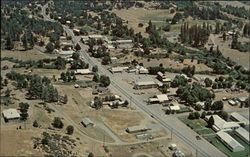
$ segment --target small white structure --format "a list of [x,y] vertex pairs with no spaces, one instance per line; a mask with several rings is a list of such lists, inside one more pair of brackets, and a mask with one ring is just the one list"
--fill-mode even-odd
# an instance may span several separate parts
[[3,117],[5,121],[5,122],[18,121],[20,119],[20,115],[16,109],[11,108],[9,109],[3,110],[2,113]]
[[132,44],[134,42],[131,40],[116,40],[115,43],[120,44]]
[[169,110],[174,111],[179,111],[180,110],[180,106],[176,106],[178,105],[174,106],[169,106]]
[[74,85],[75,88],[79,88],[80,86],[77,84]]
[[206,116],[205,119],[207,122],[211,116],[213,116],[214,121],[214,125],[212,127],[216,132],[221,131],[231,131],[235,130],[241,126],[238,123],[234,122],[227,122],[223,119],[217,115],[209,115],[210,116]]
[[227,133],[223,131],[220,131],[216,134],[219,140],[220,139],[232,152],[236,152],[243,151],[245,148],[237,141],[233,138]]
[[148,134],[140,134],[135,136],[137,137],[135,138],[142,140],[152,138],[152,135]]
[[93,127],[94,125],[94,123],[88,118],[83,118],[81,121],[81,122],[84,126],[84,127],[88,128],[86,127]]
[[119,73],[123,72],[123,71],[128,69],[128,67],[113,67],[109,69],[110,71],[110,72],[114,73],[118,73],[121,72]]
[[249,125],[249,120],[244,117],[238,113],[237,112],[233,112],[233,114],[232,112],[230,118],[233,120],[237,121],[239,124],[248,125]]
[[149,130],[151,130],[145,126],[131,126],[133,127],[129,127],[125,130],[129,133],[133,133],[142,132]]
[[237,105],[237,103],[233,100],[228,100],[228,103],[233,106]]
[[249,144],[249,132],[243,128],[241,127],[237,129],[236,130],[235,132],[237,136],[238,136],[244,141],[248,144]]
[[66,56],[71,55],[75,52],[73,50],[70,50],[66,51],[58,51],[57,53],[61,55],[68,55]]
[[70,21],[66,21],[66,24],[70,24],[72,22]]
[[172,150],[176,150],[177,149],[177,145],[174,143],[172,144],[168,147]]
[[139,75],[140,74],[148,74],[149,73],[148,69],[141,66],[138,68]]
[[166,75],[161,72],[158,72],[157,75],[157,79],[162,82],[171,82],[171,79],[166,77]]
[[78,74],[82,75],[93,74],[93,72],[91,70],[87,69],[76,69],[75,74],[78,75]]
[[114,63],[117,61],[117,57],[110,57],[111,62]]

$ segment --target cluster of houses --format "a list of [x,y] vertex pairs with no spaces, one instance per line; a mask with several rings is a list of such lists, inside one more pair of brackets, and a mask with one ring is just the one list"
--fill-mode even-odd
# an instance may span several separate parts
[[[137,67],[130,69],[132,68],[130,68],[126,66],[120,67],[122,66],[113,67],[109,68],[109,71],[114,74],[115,73],[122,73],[123,71],[127,71],[129,73],[144,74],[148,74],[149,72],[150,71],[146,68],[142,66],[138,65],[135,66]],[[114,62],[116,59],[117,58],[111,57],[111,62]]]
[[230,119],[234,120],[229,122],[228,122],[223,119],[217,115],[210,115],[205,117],[205,120],[208,121],[211,116],[212,116],[214,120],[214,124],[212,127],[213,130],[217,132],[216,134],[219,140],[220,140],[233,152],[243,151],[246,148],[243,146],[229,134],[230,132],[234,131],[236,135],[248,144],[249,144],[249,132],[242,127],[240,126],[248,126],[249,124],[249,120],[244,117],[236,112],[234,112],[230,115]]

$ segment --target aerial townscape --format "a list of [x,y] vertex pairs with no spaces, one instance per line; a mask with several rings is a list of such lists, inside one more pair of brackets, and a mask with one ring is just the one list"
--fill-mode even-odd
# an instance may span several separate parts
[[222,1],[195,1],[184,0],[180,1],[132,0],[1,0],[1,49],[0,106],[0,157],[12,156],[79,157],[249,157],[249,141],[250,71],[250,2],[226,0]]

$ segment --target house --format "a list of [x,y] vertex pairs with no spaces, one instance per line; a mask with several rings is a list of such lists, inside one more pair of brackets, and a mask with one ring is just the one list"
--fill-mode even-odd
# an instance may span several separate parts
[[132,44],[134,42],[131,40],[116,40],[115,43],[120,44]]
[[80,74],[81,75],[93,74],[93,72],[88,69],[76,69],[75,72],[76,75]]
[[245,102],[248,97],[241,97],[237,98],[237,99],[240,103]]
[[235,121],[236,121],[240,124],[242,125],[242,124],[246,126],[247,125],[249,125],[249,120],[238,113],[237,112],[233,112],[233,114],[232,112],[230,118]]
[[[234,122],[227,122],[223,119],[217,115],[212,115],[211,116],[213,116],[214,120],[214,125],[212,126],[213,130],[217,131],[215,132],[222,131],[232,131],[240,127],[240,125],[238,123]],[[210,116],[210,115],[208,116],[206,116],[205,119],[207,121],[209,120]]]
[[162,103],[170,101],[169,100],[168,96],[166,94],[162,94],[160,95],[156,95],[152,98],[149,98],[149,102],[152,103]]
[[227,147],[233,152],[237,152],[242,151],[245,149],[244,146],[243,146],[237,141],[233,138],[227,133],[223,131],[218,131],[220,132],[216,133],[218,139],[222,141],[222,144],[223,142],[226,146]]
[[153,81],[138,81],[140,82],[136,82],[134,86],[134,89],[142,89],[151,88],[155,88],[159,86],[159,84]]
[[237,129],[236,128],[235,132],[237,136],[238,136],[244,141],[248,144],[249,144],[249,132],[248,131],[241,127]]
[[181,74],[180,76],[183,76],[186,80],[187,78],[188,82],[191,82],[193,80],[185,74]]
[[88,118],[83,118],[81,121],[81,122],[84,126],[84,127],[88,128],[89,127],[93,127],[94,125],[94,123]]
[[5,122],[9,122],[18,121],[20,120],[20,115],[16,109],[11,108],[9,109],[3,110],[2,113],[3,117],[5,121]]
[[165,83],[166,82],[171,82],[171,79],[166,77],[166,75],[159,71],[157,74],[157,79],[160,81]]
[[149,72],[147,68],[141,67],[138,69],[140,75],[141,74],[148,74]]
[[104,93],[108,91],[108,88],[104,87],[98,87],[97,90],[99,93]]
[[128,67],[113,67],[109,69],[110,71],[110,72],[114,73],[118,73],[128,69]]
[[169,107],[168,106],[169,110],[174,111],[179,111],[180,110],[180,106],[178,105],[174,106],[170,106]]
[[110,57],[111,62],[114,63],[117,61],[117,57]]
[[131,126],[133,127],[129,127],[125,130],[129,133],[134,133],[143,132],[149,130],[151,130],[145,126]]
[[174,150],[178,149],[177,148],[177,145],[173,143],[173,145],[172,143],[169,147],[169,149]]

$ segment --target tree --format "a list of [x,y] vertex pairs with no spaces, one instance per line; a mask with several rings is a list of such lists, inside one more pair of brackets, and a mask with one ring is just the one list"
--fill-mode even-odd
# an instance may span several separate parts
[[211,109],[212,110],[222,110],[224,105],[223,106],[223,102],[221,101],[216,101],[212,104]]
[[72,135],[74,131],[74,127],[72,125],[68,125],[70,126],[67,126],[66,131],[67,129],[67,134]]
[[98,72],[98,66],[96,64],[94,67],[93,65],[92,72],[96,73],[94,72]]
[[207,87],[211,87],[213,82],[211,79],[207,78],[205,78],[204,82],[206,86]]
[[102,64],[105,65],[109,64],[111,61],[110,56],[104,56],[102,60]]
[[111,82],[108,76],[102,75],[101,74],[100,79],[101,86],[105,87],[109,86]]
[[64,124],[63,123],[59,117],[55,117],[52,124],[54,126],[52,127],[59,128],[63,128]]
[[188,119],[192,119],[191,120],[195,119],[195,115],[194,112],[190,112],[192,113],[189,113]]
[[14,44],[13,40],[10,36],[10,34],[6,39],[6,44],[5,45],[7,50],[12,50],[14,48]]
[[77,51],[81,50],[81,46],[77,43],[75,47],[76,51]]
[[200,117],[200,113],[198,112],[194,112],[194,115],[195,119],[199,119]]
[[173,18],[171,24],[175,24],[182,18],[182,14],[180,13],[176,13]]
[[127,107],[129,103],[126,99],[125,102],[123,104],[124,107]]
[[228,119],[228,113],[224,111],[223,111],[220,113],[220,117],[227,121]]
[[201,118],[204,119],[206,115],[206,112],[204,110],[201,115]]
[[54,50],[54,45],[50,42],[45,46],[47,47],[45,47],[47,52],[50,53],[52,53]]
[[29,105],[30,104],[21,102],[20,104],[19,102],[19,106],[21,114],[20,115],[22,120],[27,120],[28,114]]
[[65,94],[62,99],[62,102],[65,104],[67,104],[68,100],[68,98],[66,94]]
[[61,78],[65,83],[67,79],[66,76],[66,75],[63,71],[61,74]]
[[94,100],[94,105],[93,105],[95,109],[100,109],[101,108],[103,104],[101,99],[97,97],[95,97]]
[[209,126],[211,129],[214,124],[214,119],[212,115],[211,115],[207,123],[208,124],[208,128]]
[[88,157],[94,157],[94,155],[91,151],[88,155]]
[[93,80],[95,82],[99,82],[100,78],[98,74],[96,73],[94,73],[92,81]]
[[33,127],[38,127],[39,125],[37,121],[35,120],[33,123]]

